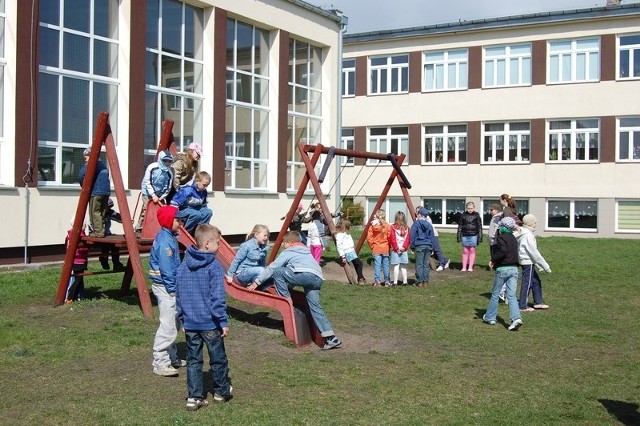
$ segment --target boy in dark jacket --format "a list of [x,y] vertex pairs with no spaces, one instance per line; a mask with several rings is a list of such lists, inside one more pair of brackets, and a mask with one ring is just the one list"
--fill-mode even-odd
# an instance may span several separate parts
[[[98,159],[95,172],[95,177],[91,191],[91,195],[89,201],[89,211],[90,225],[92,232],[88,235],[91,237],[97,237],[101,238],[105,236],[105,222],[108,209],[108,201],[110,193],[110,179],[108,169],[102,161]],[[83,186],[84,179],[86,173],[91,152],[90,148],[83,150],[83,155],[85,163],[79,171],[78,179],[80,186]]]
[[181,187],[174,196],[171,201],[171,205],[177,207],[186,214],[185,218],[184,227],[193,236],[197,225],[209,223],[213,215],[212,210],[207,207],[207,188],[211,181],[211,177],[208,172],[201,171],[195,177],[195,181],[190,185]]
[[495,269],[495,275],[492,293],[486,313],[483,317],[483,321],[491,325],[495,325],[497,315],[499,295],[503,285],[506,284],[507,302],[509,306],[509,312],[511,323],[507,330],[512,331],[516,331],[522,324],[519,306],[515,295],[518,278],[518,244],[513,232],[516,227],[516,221],[511,217],[505,217],[499,221],[499,231],[496,237],[496,243],[492,251],[490,266]]
[[434,232],[431,224],[426,219],[428,212],[425,208],[418,209],[416,220],[411,225],[410,236],[410,247],[414,250],[416,258],[416,286],[421,287],[428,286],[430,270],[429,261],[433,247]]
[[208,224],[200,224],[195,231],[196,246],[189,247],[186,252],[185,261],[178,269],[177,276],[176,307],[177,317],[185,329],[187,348],[187,379],[188,395],[186,409],[192,411],[208,404],[203,391],[203,345],[207,345],[214,388],[214,402],[227,402],[231,397],[232,388],[228,376],[228,362],[223,338],[228,336],[229,332],[224,281],[224,270],[215,257],[219,247],[221,233],[218,228]]

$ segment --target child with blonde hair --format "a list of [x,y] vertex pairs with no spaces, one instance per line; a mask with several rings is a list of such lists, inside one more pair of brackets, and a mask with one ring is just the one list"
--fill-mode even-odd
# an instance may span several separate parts
[[404,212],[399,211],[395,214],[394,223],[390,228],[389,235],[389,243],[391,248],[390,259],[390,263],[393,267],[393,285],[397,285],[399,272],[402,274],[402,285],[408,285],[407,274],[407,269],[406,265],[409,263],[407,250],[410,243],[410,236],[409,229],[406,222],[406,216]]
[[228,283],[233,282],[234,274],[238,282],[252,290],[257,287],[255,280],[264,270],[266,266],[266,257],[267,253],[269,236],[270,232],[266,225],[256,224],[251,231],[247,234],[245,242],[241,244],[228,270],[225,278]]
[[[374,287],[379,287],[385,285],[390,286],[389,255],[389,243],[388,239],[389,225],[386,219],[386,213],[384,209],[380,209],[375,213],[375,217],[368,230],[367,237],[367,242],[371,248],[374,259]],[[381,271],[384,276],[384,285],[382,281]]]
[[352,237],[350,234],[350,228],[351,224],[349,220],[343,218],[337,225],[335,238],[337,250],[341,257],[343,266],[349,261],[354,266],[357,276],[359,284],[364,285],[366,280],[363,275],[363,265],[355,250],[355,245]]
[[475,204],[469,201],[466,205],[466,209],[461,216],[458,224],[457,241],[461,243],[463,251],[462,256],[462,272],[468,271],[472,273],[475,263],[477,245],[482,242],[483,233],[482,230],[482,220],[479,214],[475,210]]

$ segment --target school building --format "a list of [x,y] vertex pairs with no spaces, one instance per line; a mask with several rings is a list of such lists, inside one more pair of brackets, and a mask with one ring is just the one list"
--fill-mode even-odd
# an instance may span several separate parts
[[[640,61],[640,5],[601,0],[601,7],[522,15],[345,35],[343,61],[343,112],[341,146],[384,153],[405,153],[408,166],[403,169],[413,187],[410,191],[415,203],[427,206],[438,229],[456,230],[456,221],[468,201],[473,201],[488,225],[489,207],[504,192],[516,198],[520,213],[534,213],[538,219],[538,234],[545,236],[640,238]],[[352,196],[364,202],[369,214],[389,174],[378,172],[389,165],[351,159],[341,173],[343,196]],[[407,208],[396,185],[385,205],[389,217]],[[351,193],[345,191],[357,177]]]
[[[339,139],[340,51],[346,20],[339,12],[319,8],[297,0],[4,0],[0,2],[0,203],[3,207],[0,263],[17,263],[44,260],[63,251],[64,239],[81,192],[76,178],[83,163],[82,153],[92,140],[98,112],[107,111],[131,211],[135,210],[145,166],[153,160],[164,119],[174,120],[173,132],[179,152],[195,141],[202,146],[201,168],[212,175],[208,204],[214,211],[213,221],[226,235],[245,234],[258,222],[279,230],[305,169],[296,147],[299,142],[330,145]],[[117,223],[113,232],[123,232]]]

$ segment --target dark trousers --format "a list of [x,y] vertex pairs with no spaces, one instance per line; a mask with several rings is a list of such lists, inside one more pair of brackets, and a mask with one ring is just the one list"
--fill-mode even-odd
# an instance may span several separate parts
[[534,266],[535,265],[522,265],[522,280],[519,301],[519,309],[526,309],[528,304],[528,298],[529,292],[533,292],[534,304],[543,304],[541,280]]
[[215,393],[221,396],[230,396],[230,382],[228,376],[228,361],[225,349],[224,340],[221,336],[221,331],[220,329],[202,331],[196,330],[185,330],[187,349],[187,376],[188,398],[204,399],[203,382],[203,346],[206,345],[209,354],[210,362],[210,370],[212,377]]

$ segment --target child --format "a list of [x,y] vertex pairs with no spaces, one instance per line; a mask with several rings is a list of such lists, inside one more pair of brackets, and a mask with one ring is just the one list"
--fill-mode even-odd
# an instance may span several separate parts
[[178,324],[176,322],[176,304],[175,300],[177,268],[180,264],[180,257],[178,243],[175,235],[178,231],[185,213],[172,206],[163,206],[158,209],[157,216],[158,222],[162,228],[158,231],[151,248],[149,259],[149,277],[152,282],[152,291],[156,298],[158,304],[160,324],[155,336],[153,347],[153,373],[162,376],[177,376],[179,371],[175,368],[187,365],[183,360],[178,359],[175,342],[177,337]]
[[313,257],[319,265],[321,260],[321,256],[323,249],[323,245],[322,240],[325,234],[325,226],[321,219],[321,212],[318,210],[314,210],[311,215],[312,220],[309,226],[306,245],[308,246]]
[[417,216],[417,220],[412,223],[410,235],[410,247],[414,250],[416,258],[416,286],[421,287],[426,287],[429,283],[429,278],[430,270],[429,261],[433,247],[433,228],[427,220],[428,212],[425,208],[419,208]]
[[241,244],[226,274],[226,281],[232,284],[234,275],[239,283],[248,287],[252,290],[258,286],[254,284],[255,279],[262,273],[266,266],[266,260],[269,236],[269,230],[266,225],[256,224],[251,231],[246,237],[246,241]]
[[141,183],[141,198],[142,202],[141,210],[138,222],[136,226],[136,231],[141,231],[144,223],[144,215],[148,204],[150,200],[157,204],[164,204],[171,190],[174,176],[174,172],[171,166],[173,162],[173,157],[169,151],[165,150],[158,153],[158,161],[151,163],[147,167]]
[[[522,268],[522,281],[519,302],[519,310],[526,312],[530,312],[537,309],[544,310],[550,307],[543,302],[541,280],[535,268],[551,273],[550,266],[542,256],[538,250],[536,240],[534,234],[537,224],[537,219],[533,214],[528,214],[523,217],[523,226],[521,226],[518,233],[515,233],[518,244],[518,248],[519,262]],[[534,302],[533,309],[527,305],[529,292],[533,293]]]
[[[302,203],[299,203],[290,223],[289,228],[290,231],[296,231],[300,233],[302,239],[302,243],[306,245],[307,241],[306,235],[302,231],[302,226],[305,216],[302,212],[303,208],[304,208]],[[281,220],[285,220],[286,216],[281,218]]]
[[312,256],[308,248],[301,243],[299,232],[288,231],[283,238],[284,249],[280,254],[263,272],[256,282],[261,285],[271,276],[274,280],[277,293],[282,297],[291,298],[289,288],[296,286],[303,287],[306,299],[314,322],[325,341],[323,350],[334,349],[343,343],[335,336],[331,325],[320,303],[320,292],[323,281],[323,276],[321,268]]
[[335,238],[337,250],[342,260],[342,264],[345,265],[349,261],[355,268],[359,285],[365,285],[366,281],[363,275],[363,265],[355,250],[355,245],[352,237],[349,232],[350,230],[350,221],[346,219],[342,219],[337,225]]
[[186,152],[177,154],[171,166],[173,170],[173,190],[178,191],[181,186],[188,186],[192,184],[195,176],[199,171],[199,161],[202,155],[202,149],[200,144],[196,143],[190,143]]
[[386,221],[386,214],[385,210],[381,209],[375,213],[375,217],[371,225],[368,230],[367,237],[367,242],[371,248],[374,259],[374,287],[378,287],[382,286],[381,267],[384,277],[384,285],[390,286],[389,259],[389,244],[388,239],[389,225]]
[[511,217],[518,223],[519,219],[517,215],[517,205],[515,199],[510,196],[510,195],[505,193],[500,196],[500,203],[504,209],[502,211],[503,217]]
[[[89,248],[80,240],[76,249],[73,262],[72,271],[67,288],[65,299],[66,304],[72,303],[74,300],[79,301],[84,298],[84,285],[82,273],[87,270]],[[73,229],[70,228],[65,239],[65,244],[68,250]],[[86,228],[86,221],[85,221],[80,232],[80,238],[86,236],[85,232]],[[71,223],[72,227],[76,217],[72,217]]]
[[180,187],[176,194],[171,201],[171,205],[178,207],[184,215],[185,221],[184,226],[189,233],[193,235],[194,231],[198,224],[204,223],[208,223],[213,215],[212,209],[207,208],[207,188],[211,181],[211,177],[207,172],[201,171],[196,176],[195,180],[192,185]]
[[518,244],[513,233],[516,227],[516,221],[511,217],[504,217],[499,223],[499,232],[496,238],[496,243],[492,253],[491,265],[495,270],[495,275],[491,298],[488,305],[486,313],[483,317],[483,321],[491,325],[495,325],[498,307],[499,293],[504,282],[507,286],[507,302],[509,306],[509,312],[511,323],[507,330],[512,331],[517,331],[523,324],[515,295],[518,278]]
[[[117,272],[125,271],[125,266],[120,261],[120,249],[114,245],[110,246],[111,247],[104,246],[101,251],[101,255],[99,257],[100,264],[105,271],[110,269],[108,258],[111,254],[113,265],[113,270]],[[105,218],[105,236],[113,235],[111,231],[111,226],[112,220],[122,224],[121,215],[113,209],[114,205],[113,199],[109,198],[108,201],[108,207],[107,214]]]
[[402,274],[402,284],[407,286],[407,269],[406,265],[409,263],[407,250],[409,246],[410,240],[409,229],[406,222],[406,217],[404,212],[399,211],[395,214],[394,223],[390,228],[389,235],[389,240],[391,248],[390,263],[393,267],[393,272],[394,276],[393,283],[394,286],[398,284],[398,280],[399,270]]
[[463,248],[462,261],[462,272],[467,271],[472,272],[475,263],[476,253],[476,247],[482,240],[482,221],[478,212],[474,211],[475,207],[474,202],[468,202],[466,205],[466,211],[462,213],[458,226],[457,237],[457,241],[462,243]]
[[[111,191],[110,186],[109,171],[102,161],[98,159],[95,172],[95,178],[91,190],[91,195],[89,201],[89,212],[90,224],[92,231],[88,236],[100,238],[105,237],[105,219],[108,208],[108,199]],[[78,176],[79,183],[82,187],[85,176],[91,152],[90,148],[83,150],[83,155],[85,163],[80,170]]]
[[208,404],[203,391],[203,346],[206,345],[209,356],[210,369],[213,381],[214,401],[225,402],[231,399],[232,389],[228,375],[228,362],[223,339],[229,335],[225,288],[223,282],[224,270],[215,257],[219,247],[221,233],[218,228],[208,224],[197,225],[195,232],[196,246],[187,247],[184,262],[177,269],[176,306],[177,318],[185,330],[187,349],[187,384],[188,394],[186,409],[192,411]]

